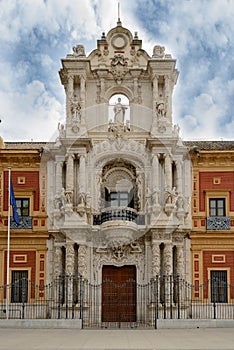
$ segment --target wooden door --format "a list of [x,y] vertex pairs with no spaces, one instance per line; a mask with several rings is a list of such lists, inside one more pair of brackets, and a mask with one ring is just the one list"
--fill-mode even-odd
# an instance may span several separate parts
[[118,267],[112,266],[104,266],[102,273],[102,322],[136,322],[136,267],[131,265],[129,266]]

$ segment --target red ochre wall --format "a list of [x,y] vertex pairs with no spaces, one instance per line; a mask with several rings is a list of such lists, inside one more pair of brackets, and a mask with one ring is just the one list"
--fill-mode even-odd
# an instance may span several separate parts
[[[230,270],[230,280],[228,280],[228,284],[234,284],[234,251],[227,251],[213,250],[211,251],[203,251],[203,282],[208,281],[209,276],[208,273],[208,269],[217,270]],[[231,288],[231,293],[230,297],[234,299],[234,288]],[[212,256],[215,261],[212,262]]]
[[[35,288],[33,288],[34,283],[35,283],[36,275],[36,253],[37,252],[33,251],[12,250],[11,252],[10,250],[10,269],[13,270],[26,270],[30,269],[31,271],[29,277],[31,282],[33,282],[32,284],[31,293],[31,298],[35,298]],[[6,269],[7,263],[7,251],[5,251],[4,260],[5,260],[4,267],[5,265],[4,274],[4,282],[6,285],[7,281],[7,273]],[[17,259],[17,255],[18,257],[22,256],[26,256],[25,263],[24,261],[20,261],[20,259]],[[14,260],[14,256],[16,260],[15,262]]]
[[[201,211],[205,211],[205,190],[227,190],[231,191],[230,194],[230,211],[234,211],[234,172],[200,172],[199,175],[199,210]],[[220,178],[221,182],[220,184],[214,184],[213,181],[214,178]]]
[[[16,193],[17,189],[24,190],[33,190],[34,196],[34,201],[33,210],[38,212],[39,208],[39,172],[37,171],[11,171],[11,176],[13,187]],[[3,205],[4,211],[8,211],[8,173],[6,170],[4,173],[4,192]],[[25,184],[18,184],[18,177],[25,177]],[[23,193],[22,192],[22,197],[24,197]]]

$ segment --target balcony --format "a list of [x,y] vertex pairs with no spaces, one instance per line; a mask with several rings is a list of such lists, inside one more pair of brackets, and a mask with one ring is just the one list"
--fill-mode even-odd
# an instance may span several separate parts
[[10,228],[13,229],[32,229],[32,216],[19,216],[19,220],[20,224],[18,226],[17,224],[14,220],[12,216],[10,219]]
[[134,209],[130,208],[106,208],[102,213],[93,216],[93,225],[100,225],[108,221],[114,221],[118,220],[134,222],[138,225],[144,225],[145,223],[145,215],[138,215],[136,211]]
[[231,226],[231,222],[230,217],[212,216],[211,217],[207,217],[206,224],[206,229],[209,230],[230,230]]

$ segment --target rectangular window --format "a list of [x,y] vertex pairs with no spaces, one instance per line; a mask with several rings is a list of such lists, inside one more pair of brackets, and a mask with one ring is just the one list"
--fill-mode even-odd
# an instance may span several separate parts
[[17,210],[19,216],[29,216],[29,208],[30,200],[27,198],[16,198],[16,202]]
[[110,206],[113,207],[128,207],[129,200],[129,196],[128,192],[111,192],[110,195]]
[[211,271],[211,302],[223,303],[227,303],[228,302],[227,283],[227,271],[218,270],[214,271]]
[[213,199],[209,199],[209,216],[219,216],[223,217],[226,216],[225,203],[225,198],[211,198]]
[[19,302],[19,303],[28,301],[28,271],[26,270],[14,270],[16,271],[12,271],[12,286],[11,301],[12,303],[16,303]]

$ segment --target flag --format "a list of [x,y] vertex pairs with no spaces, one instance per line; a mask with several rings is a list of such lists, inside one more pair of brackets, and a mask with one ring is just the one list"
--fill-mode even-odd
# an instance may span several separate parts
[[3,224],[2,216],[0,214],[0,224]]
[[10,180],[10,203],[12,206],[13,214],[13,218],[16,223],[17,224],[19,225],[20,223],[17,210],[16,202],[14,194],[13,183],[12,185],[12,180]]

